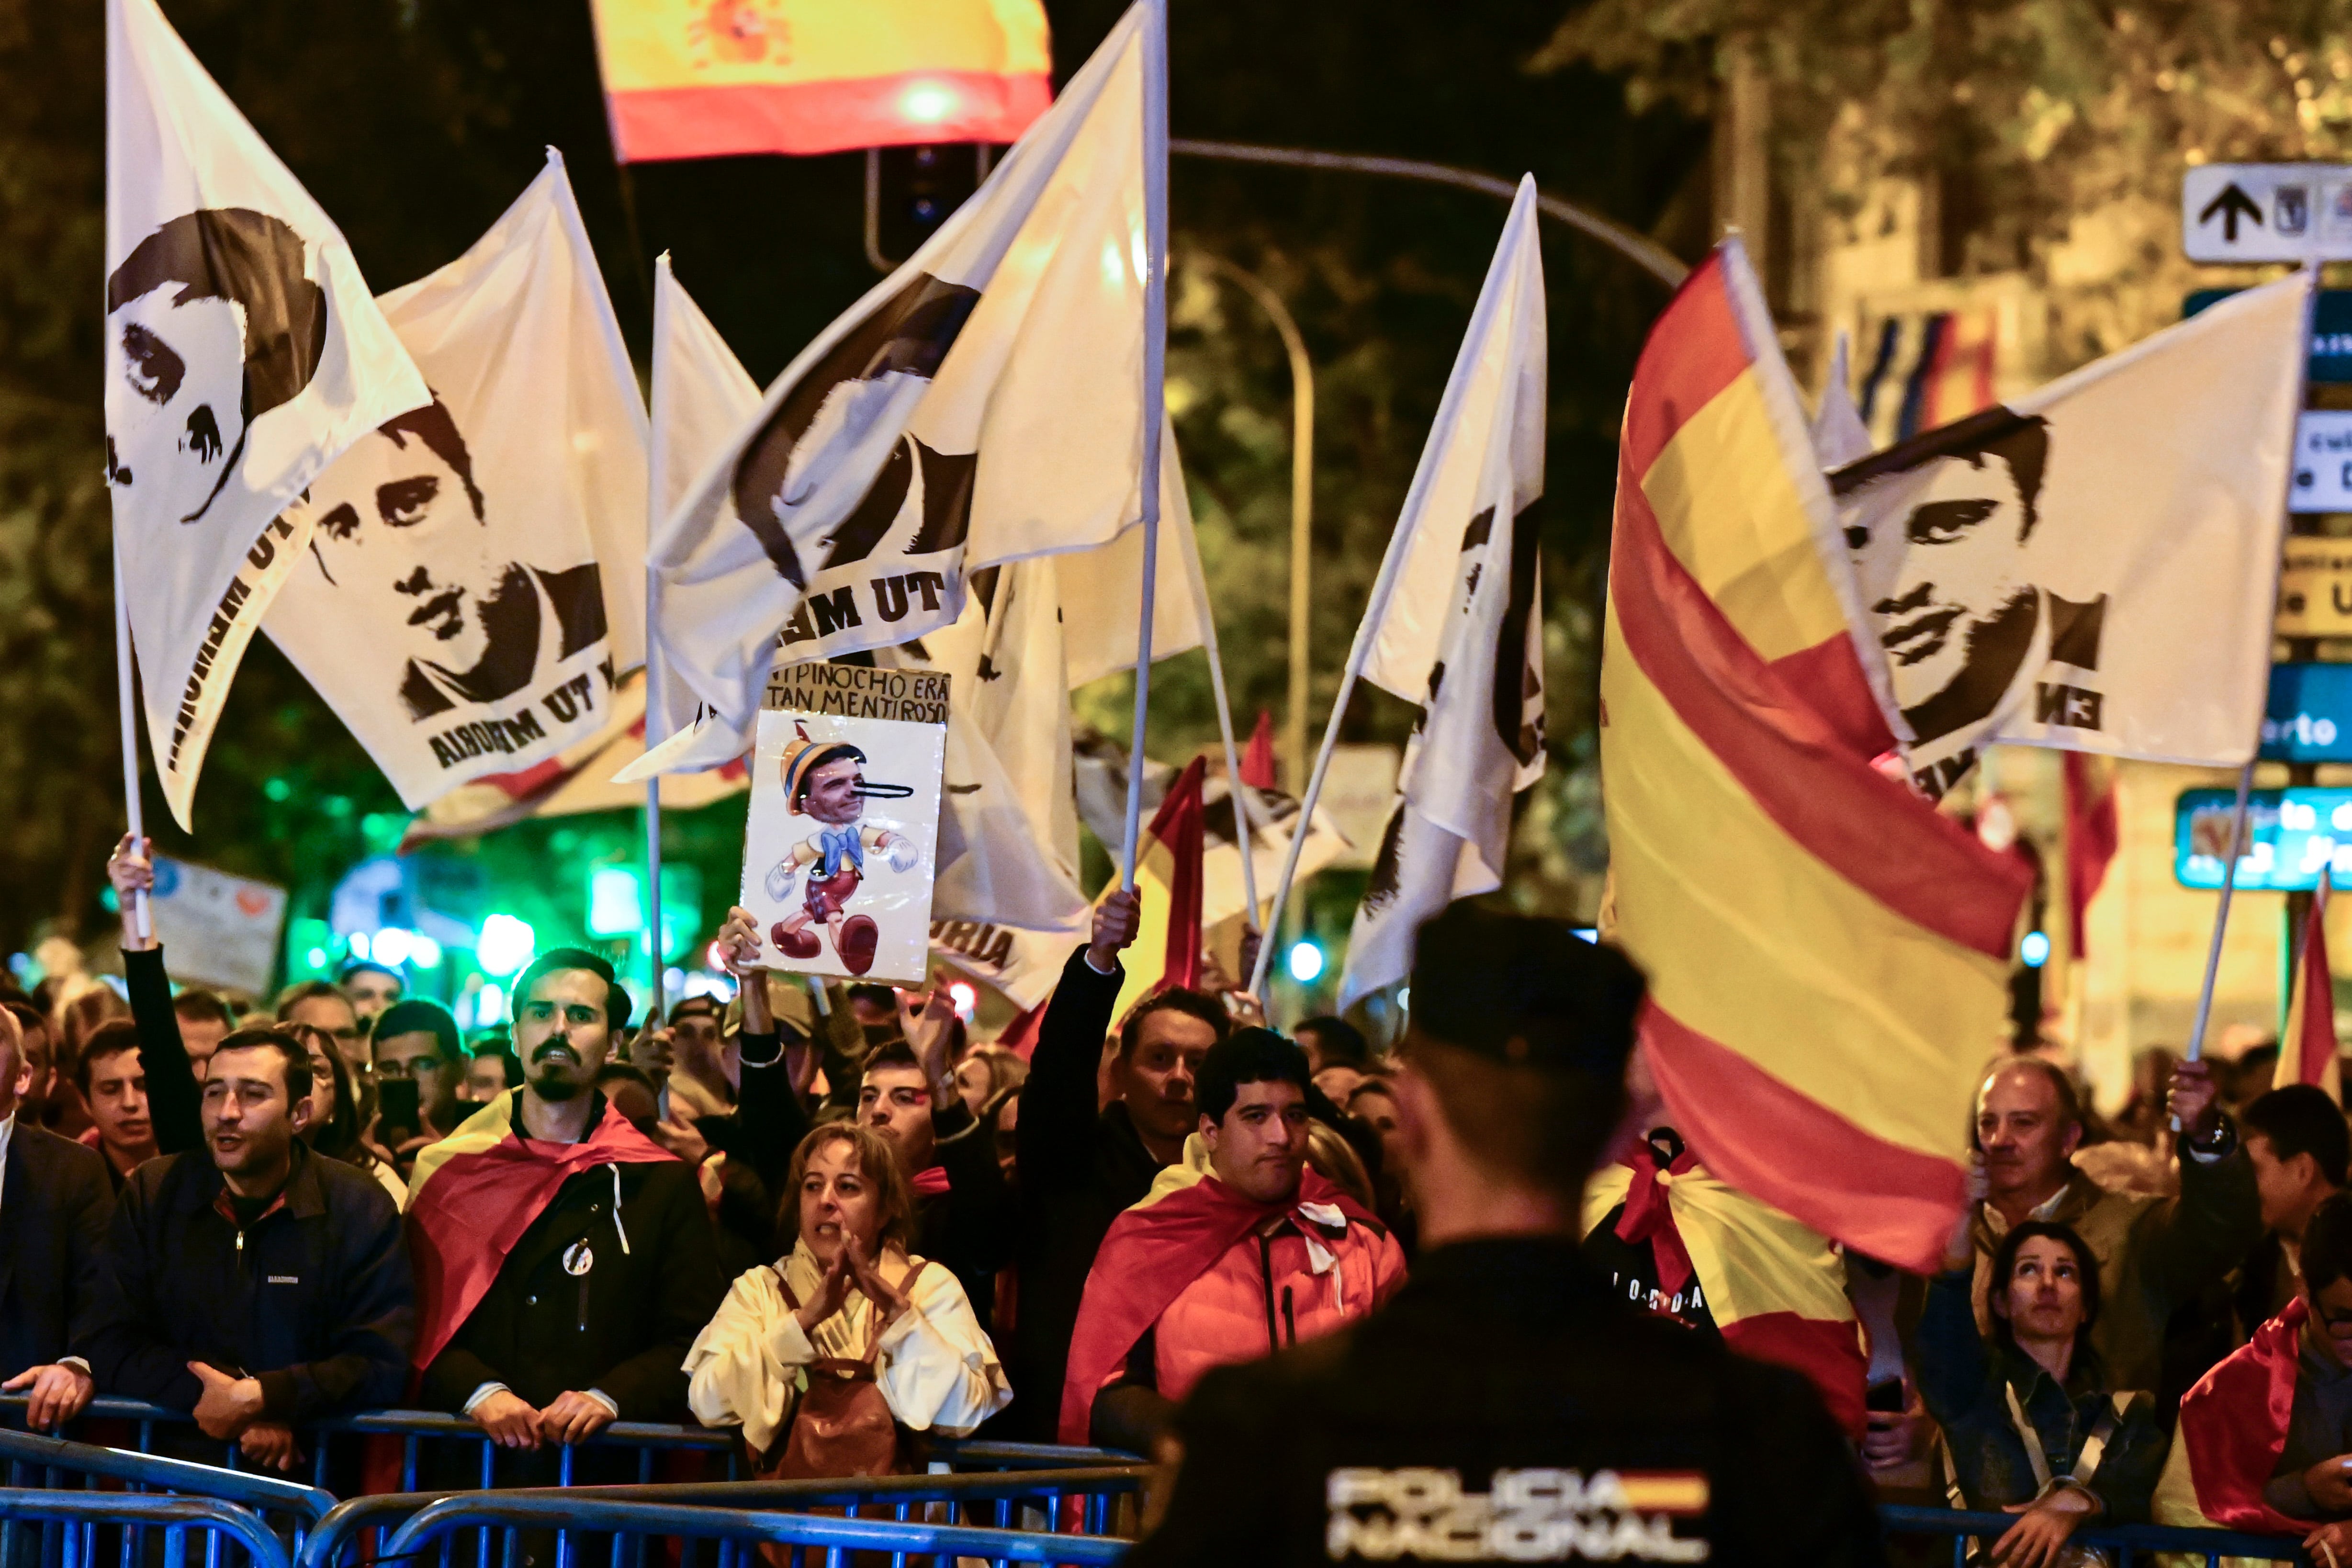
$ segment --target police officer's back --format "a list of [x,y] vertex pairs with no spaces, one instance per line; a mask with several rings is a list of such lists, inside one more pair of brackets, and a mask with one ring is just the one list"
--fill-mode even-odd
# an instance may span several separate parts
[[1257,1363],[1211,1373],[1177,1418],[1184,1455],[1164,1520],[1129,1561],[1133,1565],[1420,1560],[1521,1562],[1580,1559],[1801,1564],[1876,1563],[1883,1554],[1866,1493],[1842,1436],[1798,1374],[1741,1361],[1680,1328],[1619,1303],[1578,1251],[1580,1184],[1613,1131],[1643,982],[1622,954],[1581,942],[1561,923],[1488,914],[1458,904],[1422,929],[1412,984],[1413,1020],[1396,1099],[1424,1249],[1412,1279],[1385,1309],[1351,1330]]

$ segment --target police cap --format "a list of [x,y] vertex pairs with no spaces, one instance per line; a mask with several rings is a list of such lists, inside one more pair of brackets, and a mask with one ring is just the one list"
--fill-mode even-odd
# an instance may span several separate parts
[[1490,911],[1466,900],[1455,902],[1419,929],[1411,983],[1411,1021],[1421,1034],[1512,1066],[1584,1071],[1612,1079],[1622,1075],[1633,1044],[1636,1017],[1646,984],[1636,966],[1616,949],[1585,941],[1562,921]]

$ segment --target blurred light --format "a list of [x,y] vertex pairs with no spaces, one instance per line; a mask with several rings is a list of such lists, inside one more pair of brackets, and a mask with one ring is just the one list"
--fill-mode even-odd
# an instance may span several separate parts
[[908,121],[920,124],[935,124],[948,118],[958,106],[957,95],[951,88],[938,82],[919,82],[910,86],[900,95],[898,107],[902,117]]
[[287,800],[292,793],[289,782],[282,776],[275,776],[266,780],[263,789],[266,797],[273,803],[281,803]]
[[976,989],[966,982],[954,982],[949,985],[948,990],[957,1014],[967,1023],[971,1021],[976,1008],[977,995]]
[[408,962],[417,968],[429,970],[440,967],[444,955],[442,946],[438,941],[421,932],[410,932]]
[[1401,1011],[1410,1012],[1410,986],[1406,985],[1400,988],[1397,998],[1397,1004]]
[[698,972],[686,977],[682,994],[687,996],[709,995],[724,1003],[733,999],[738,990],[730,976],[716,975]]
[[606,866],[591,869],[586,925],[591,936],[608,937],[636,933],[644,929],[645,921],[641,880],[637,872],[630,867]]
[[1598,944],[1598,928],[1572,928],[1572,934],[1590,943]]
[[718,941],[714,940],[707,946],[704,956],[706,968],[715,971],[724,971],[724,951]]
[[356,931],[350,935],[348,942],[350,955],[355,959],[366,960],[371,958],[371,944],[367,932]]
[[[529,963],[536,949],[536,932],[528,922],[506,913],[493,913],[484,921],[477,948],[477,962],[487,973],[499,976],[512,975]],[[493,986],[485,986],[486,994],[499,989]]]
[[371,955],[374,962],[389,965],[398,965],[407,961],[411,955],[411,933],[400,927],[387,927],[376,932],[373,941]]
[[507,1021],[506,996],[502,988],[495,984],[485,984],[475,996],[475,1026],[486,1026]]
[[683,969],[674,965],[666,969],[664,973],[665,990],[674,995],[682,994],[686,979],[686,974]]
[[322,947],[313,947],[309,949],[306,957],[307,965],[313,970],[324,970],[328,962],[328,954]]
[[1301,984],[1311,984],[1324,972],[1325,956],[1320,947],[1311,941],[1302,941],[1293,944],[1286,956],[1287,971],[1293,980]]
[[2020,960],[2029,968],[2041,968],[2051,956],[2051,942],[2047,934],[2040,931],[2031,931],[2021,939],[2019,950]]

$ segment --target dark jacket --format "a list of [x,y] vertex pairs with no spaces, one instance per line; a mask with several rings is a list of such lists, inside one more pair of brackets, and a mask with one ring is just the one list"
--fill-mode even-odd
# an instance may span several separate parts
[[202,1386],[184,1363],[193,1360],[260,1381],[267,1418],[297,1423],[341,1411],[395,1404],[402,1391],[415,1321],[413,1285],[398,1214],[383,1189],[365,1173],[314,1154],[297,1142],[289,1176],[276,1205],[242,1231],[226,1209],[223,1177],[204,1153],[169,1154],[141,1165],[124,1185],[102,1256],[98,1308],[74,1348],[89,1361],[99,1390],[193,1411]]
[[19,1118],[8,1142],[5,1173],[0,1175],[0,1382],[30,1367],[56,1363],[87,1327],[98,1291],[99,1261],[115,1205],[103,1156],[69,1140],[59,1138]]
[[[1570,1238],[1466,1242],[1428,1250],[1389,1305],[1357,1325],[1260,1362],[1210,1372],[1176,1420],[1185,1456],[1162,1523],[1127,1560],[1131,1566],[1286,1564],[1399,1556],[1399,1531],[1445,1531],[1448,1551],[1401,1553],[1476,1563],[1573,1557],[1580,1526],[1706,1542],[1706,1561],[1722,1568],[1765,1564],[1830,1568],[1882,1563],[1884,1551],[1864,1485],[1840,1433],[1801,1376],[1747,1361],[1617,1301]],[[1489,1545],[1454,1555],[1462,1532],[1482,1534]],[[1628,1562],[1668,1553],[1625,1550]]]
[[1124,973],[1120,968],[1107,976],[1092,969],[1082,946],[1071,954],[1041,1022],[1017,1124],[1019,1309],[1008,1374],[1015,1394],[1014,1433],[1036,1441],[1055,1442],[1069,1342],[1092,1261],[1115,1217],[1146,1195],[1161,1164],[1145,1148],[1122,1103],[1098,1109],[1097,1083],[1103,1046]]
[[[2114,1407],[2095,1354],[2078,1355],[2064,1386],[2021,1351],[1979,1336],[1970,1299],[1971,1275],[1964,1271],[1941,1275],[1930,1282],[1914,1344],[1915,1371],[1921,1399],[1944,1433],[1960,1489],[1971,1509],[1988,1511],[2036,1500],[2039,1489],[2029,1453],[2011,1409],[2008,1391],[2013,1388],[2053,1478],[2072,1474],[2094,1429]],[[2118,1419],[2087,1485],[2106,1508],[2103,1522],[2144,1522],[2169,1446],[2157,1421],[2153,1397],[2143,1392]]]
[[205,1143],[201,1118],[201,1092],[179,1027],[163,950],[160,946],[143,951],[122,950],[126,987],[139,1039],[151,1121],[159,1152],[166,1155],[200,1148]]
[[[566,1392],[597,1390],[613,1398],[625,1420],[674,1421],[685,1415],[688,1379],[681,1369],[688,1349],[722,1300],[709,1218],[695,1172],[681,1162],[596,1166],[568,1180],[509,1251],[493,1284],[424,1374],[422,1397],[429,1406],[457,1412],[483,1383],[501,1383],[536,1407]],[[621,1196],[619,1221],[629,1245],[625,1252],[613,1211],[616,1171]],[[602,1096],[592,1108],[590,1125],[603,1115]]]

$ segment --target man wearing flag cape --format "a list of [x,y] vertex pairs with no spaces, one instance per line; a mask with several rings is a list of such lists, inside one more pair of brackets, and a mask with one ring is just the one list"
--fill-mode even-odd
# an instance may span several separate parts
[[536,959],[516,984],[514,1038],[526,1082],[479,1110],[450,1137],[419,1154],[407,1214],[420,1307],[415,1359],[426,1405],[465,1414],[503,1447],[530,1451],[547,1444],[579,1445],[615,1419],[673,1421],[686,1413],[685,1352],[722,1297],[709,1216],[693,1171],[635,1131],[593,1086],[616,1031],[625,1025],[631,1003],[606,963],[583,950],[557,949]]

